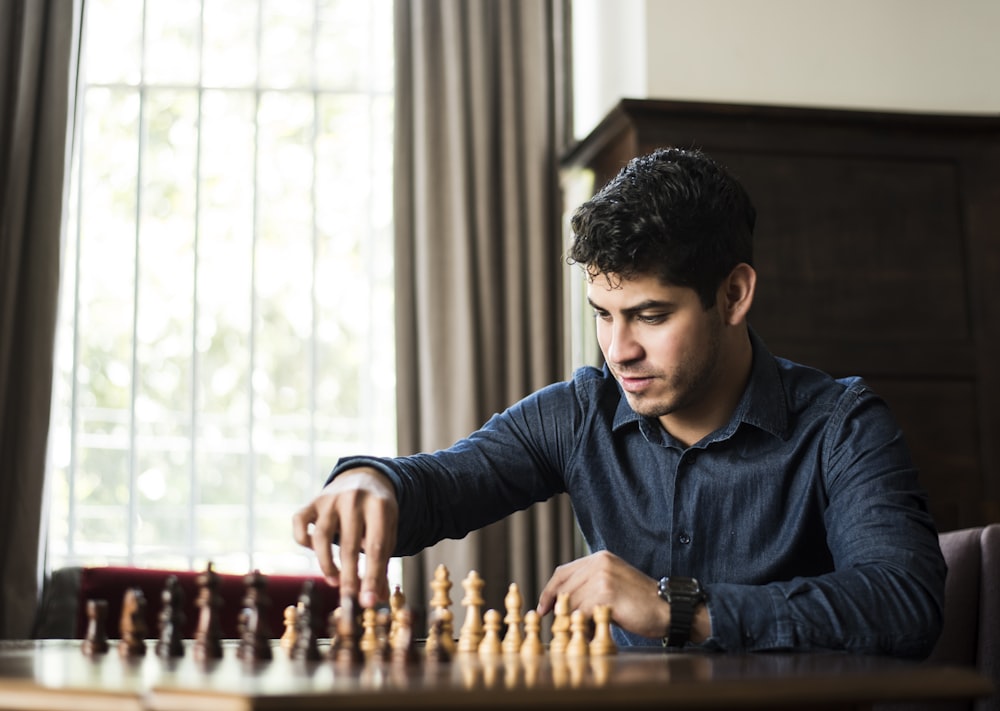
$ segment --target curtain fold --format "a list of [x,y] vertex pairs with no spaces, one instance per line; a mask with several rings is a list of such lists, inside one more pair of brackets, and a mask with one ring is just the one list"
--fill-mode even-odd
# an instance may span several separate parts
[[53,370],[65,180],[71,145],[69,141],[83,0],[0,0],[0,638],[28,638],[36,609],[42,544],[42,509]]
[[[568,82],[568,2],[564,0],[396,0],[396,111],[395,182],[397,370],[399,451],[402,455],[445,447],[482,425],[489,417],[539,387],[567,377],[563,355],[563,261],[558,159],[569,137]],[[484,577],[486,606],[500,608],[509,583],[516,581],[529,608],[556,565],[572,558],[575,525],[567,498],[562,495],[456,541],[445,541],[403,563],[407,602],[419,611],[425,607],[434,568],[443,563],[451,572],[455,605],[462,597],[461,580],[473,568]]]

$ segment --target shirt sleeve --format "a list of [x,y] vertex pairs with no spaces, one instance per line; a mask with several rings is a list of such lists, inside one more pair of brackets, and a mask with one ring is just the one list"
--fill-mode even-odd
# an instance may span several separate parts
[[328,480],[353,467],[372,466],[385,473],[395,486],[400,509],[400,516],[395,555],[411,555],[445,538],[456,539],[565,490],[562,470],[568,453],[575,444],[573,434],[581,413],[573,383],[557,383],[537,392],[491,418],[480,429],[446,449],[397,458],[348,457],[338,461]]
[[827,498],[825,518],[827,544],[834,558],[835,572],[760,585],[716,584],[706,586],[713,636],[703,644],[706,648],[734,651],[836,649],[852,652],[922,658],[930,653],[942,628],[945,567],[937,533],[901,432],[885,403],[861,383],[847,389],[829,420],[822,448],[823,483]]

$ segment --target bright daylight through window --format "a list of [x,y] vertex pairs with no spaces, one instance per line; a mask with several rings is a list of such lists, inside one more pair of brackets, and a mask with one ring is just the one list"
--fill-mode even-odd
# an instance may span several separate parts
[[290,516],[318,490],[337,457],[357,452],[395,453],[391,192],[392,156],[392,3],[385,0],[87,0],[78,117],[65,244],[48,479],[48,566],[107,564],[189,568],[211,561],[221,571],[274,573],[315,569],[314,555],[293,543]]

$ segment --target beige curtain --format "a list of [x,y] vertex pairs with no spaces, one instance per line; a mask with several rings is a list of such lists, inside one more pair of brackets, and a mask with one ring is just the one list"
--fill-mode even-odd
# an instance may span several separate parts
[[82,0],[0,0],[0,638],[25,638],[30,636],[38,591],[44,471],[50,409],[64,185],[70,143],[68,139],[82,6]]
[[[562,358],[562,280],[566,267],[562,257],[558,158],[569,133],[567,0],[396,0],[396,108],[395,193],[399,447],[402,454],[441,448],[472,432],[494,414],[540,386],[567,377]],[[442,562],[451,572],[457,624],[463,620],[461,579],[474,568],[484,577],[486,606],[500,609],[510,581],[518,583],[528,609],[556,565],[572,558],[575,526],[566,496],[561,496],[457,541],[445,541],[403,563],[407,600],[418,612],[425,608],[432,571]]]

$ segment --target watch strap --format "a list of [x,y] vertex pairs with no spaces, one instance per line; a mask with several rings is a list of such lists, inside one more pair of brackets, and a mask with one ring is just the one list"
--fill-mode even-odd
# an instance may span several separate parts
[[658,595],[670,605],[670,623],[667,631],[662,640],[664,647],[675,648],[681,648],[689,641],[696,607],[704,601],[706,597],[697,579],[692,578],[667,576],[661,579],[658,584]]
[[671,617],[667,633],[663,640],[664,647],[681,648],[689,641],[694,613],[694,602],[689,598],[675,596],[671,603]]

